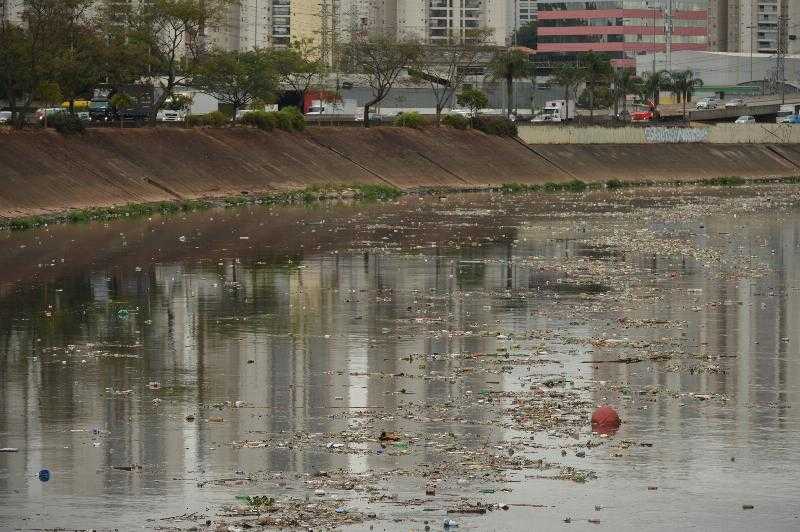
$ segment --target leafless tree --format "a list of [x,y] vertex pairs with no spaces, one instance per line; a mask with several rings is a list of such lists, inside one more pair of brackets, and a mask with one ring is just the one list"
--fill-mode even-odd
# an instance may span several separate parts
[[416,63],[420,56],[422,49],[418,42],[407,40],[400,40],[390,37],[381,35],[368,37],[367,39],[355,41],[347,45],[345,52],[348,61],[358,74],[362,75],[372,90],[372,98],[364,104],[363,112],[364,126],[369,127],[370,120],[369,115],[370,108],[383,100],[398,81],[402,72]]
[[436,109],[436,125],[440,124],[442,111],[454,98],[463,85],[468,76],[483,62],[487,62],[491,57],[491,52],[488,44],[492,34],[492,30],[480,29],[469,31],[465,36],[452,36],[446,42],[432,46],[425,47],[411,72],[414,79],[428,82],[434,96]]

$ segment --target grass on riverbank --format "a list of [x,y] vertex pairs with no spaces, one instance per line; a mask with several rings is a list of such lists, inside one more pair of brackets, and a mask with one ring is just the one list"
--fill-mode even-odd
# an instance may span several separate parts
[[[252,205],[307,205],[326,200],[339,199],[362,201],[390,201],[403,196],[406,192],[393,186],[381,184],[330,184],[310,186],[299,190],[256,195],[246,195],[213,199],[201,199],[129,204],[117,207],[76,209],[53,215],[22,217],[0,221],[0,229],[23,230],[59,223],[82,223],[92,221],[107,221],[125,218],[144,217],[158,214],[169,215],[199,211],[217,207],[232,207]],[[795,177],[748,179],[737,177],[722,177],[698,180],[666,182],[609,180],[605,182],[589,183],[576,179],[565,182],[549,182],[542,184],[509,183],[493,188],[472,189],[469,191],[498,191],[505,194],[514,194],[530,192],[560,192],[577,193],[605,188],[611,190],[626,188],[656,186],[706,186],[731,187],[752,184],[780,183],[785,184],[800,184],[800,175]],[[430,189],[430,193],[462,192],[458,189]]]
[[59,223],[83,223],[91,221],[106,221],[124,218],[144,217],[158,214],[169,215],[199,211],[217,207],[231,207],[251,205],[286,205],[309,204],[330,199],[349,199],[361,201],[386,201],[396,199],[404,194],[400,189],[387,185],[375,184],[335,185],[315,185],[299,190],[256,195],[245,195],[215,199],[204,199],[169,201],[150,203],[135,203],[114,207],[75,209],[54,215],[22,217],[8,220],[0,220],[0,228],[15,230],[24,230]]
[[499,188],[502,193],[512,194],[530,192],[582,192],[588,190],[608,189],[613,190],[625,188],[660,186],[678,187],[691,186],[727,187],[741,186],[749,183],[756,184],[776,183],[793,184],[800,184],[800,177],[765,179],[754,179],[748,180],[740,177],[728,176],[707,179],[664,182],[650,181],[625,181],[617,179],[613,179],[602,182],[588,183],[577,179],[565,182],[549,182],[542,184],[533,184],[511,183],[504,184]]

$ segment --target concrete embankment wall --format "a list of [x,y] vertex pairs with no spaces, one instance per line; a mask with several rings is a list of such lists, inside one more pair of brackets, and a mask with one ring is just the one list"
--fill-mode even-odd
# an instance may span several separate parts
[[74,208],[274,192],[328,184],[383,183],[405,189],[425,187],[480,188],[514,182],[531,184],[572,180],[603,181],[610,179],[649,180],[693,179],[726,176],[757,177],[783,177],[800,175],[800,145],[784,144],[714,145],[706,143],[686,144],[525,145],[518,140],[484,135],[480,132],[445,129],[412,130],[400,128],[325,128],[309,128],[305,133],[267,132],[243,128],[201,129],[146,128],[125,130],[93,129],[84,134],[64,137],[53,131],[22,131],[0,130],[0,218],[60,212]]
[[513,139],[488,136],[476,131],[438,130],[419,131],[399,128],[324,128],[309,128],[305,133],[267,132],[246,128],[203,129],[153,128],[129,129],[91,129],[80,135],[63,136],[53,131],[13,131],[0,128],[0,216],[11,217],[57,212],[75,208],[180,199],[255,194],[297,189],[312,185],[382,183],[406,189],[422,187],[484,187],[533,179],[564,182],[572,177]]
[[800,143],[800,125],[758,123],[756,124],[721,124],[710,126],[686,127],[623,127],[615,128],[542,125],[538,126],[519,126],[519,137],[528,144],[649,144],[682,143],[739,144],[793,144]]
[[800,176],[800,145],[682,144],[592,145],[542,145],[532,146],[538,153],[558,164],[561,168],[580,179],[587,181],[604,181],[612,179],[635,181],[669,181],[707,179],[722,177],[762,178]]

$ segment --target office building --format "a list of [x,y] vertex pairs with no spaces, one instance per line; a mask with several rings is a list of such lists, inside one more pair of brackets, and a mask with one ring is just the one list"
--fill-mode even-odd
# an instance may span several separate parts
[[708,0],[613,0],[572,2],[566,3],[561,0],[539,0],[537,4],[538,10],[538,48],[541,60],[553,63],[576,60],[579,53],[593,51],[610,55],[617,66],[634,67],[636,55],[649,53],[694,50],[706,50],[708,46]]

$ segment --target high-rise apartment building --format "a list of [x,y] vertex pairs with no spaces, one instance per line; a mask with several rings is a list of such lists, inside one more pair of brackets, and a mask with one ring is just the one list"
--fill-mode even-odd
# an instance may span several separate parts
[[471,30],[482,28],[491,30],[491,42],[500,46],[510,44],[515,22],[513,18],[514,0],[394,0],[396,4],[397,21],[396,30],[398,36],[418,39],[420,42],[434,44],[450,40],[467,38]]
[[617,66],[635,66],[635,55],[657,52],[665,52],[689,50],[706,50],[708,46],[708,0],[610,0],[565,2],[561,0],[538,0],[538,48],[541,60],[553,62],[574,61],[579,53],[593,51],[610,55]]
[[[309,40],[323,47],[335,47],[336,43],[348,42],[354,38],[377,34],[417,39],[421,42],[432,44],[456,38],[464,38],[472,29],[485,28],[492,31],[491,43],[501,46],[512,44],[515,30],[536,18],[537,0],[238,0],[227,7],[215,23],[205,28],[205,39],[208,46],[222,49],[243,51],[274,46],[286,46],[297,40]],[[22,10],[22,0],[0,0],[0,16],[6,19],[19,20]],[[137,5],[144,0],[96,0],[112,4]]]
[[800,1],[794,0],[709,0],[709,48],[715,51],[769,53],[776,53],[779,47],[781,31],[780,21],[782,16],[787,20],[785,25],[787,52],[791,54],[800,53],[800,40],[796,37],[800,32]]

